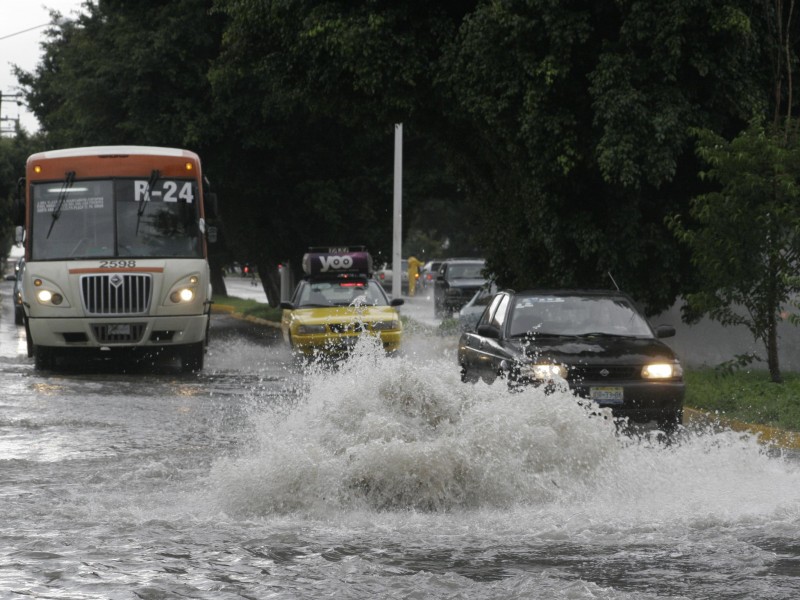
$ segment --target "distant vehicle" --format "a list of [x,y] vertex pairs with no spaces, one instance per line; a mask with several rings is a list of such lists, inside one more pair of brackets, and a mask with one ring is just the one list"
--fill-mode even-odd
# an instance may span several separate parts
[[[391,263],[386,263],[375,273],[375,277],[387,293],[392,293],[393,277],[393,271]],[[408,291],[408,261],[402,258],[401,263],[401,294],[406,294]]]
[[434,313],[436,317],[444,316],[449,317],[467,303],[474,294],[488,282],[487,278],[482,274],[485,267],[485,259],[448,259],[442,262],[436,277],[434,287]]
[[656,421],[661,429],[670,432],[682,423],[685,388],[681,364],[672,350],[659,339],[674,336],[675,327],[663,325],[653,330],[628,296],[619,292],[534,290],[519,293],[501,292],[492,297],[490,304],[479,320],[475,331],[463,333],[459,341],[457,356],[464,381],[493,381],[500,377],[505,378],[510,386],[545,384],[562,378],[578,396],[610,409],[615,417],[626,417],[635,422]]
[[460,328],[465,331],[474,330],[481,316],[493,297],[497,292],[497,287],[493,282],[479,289],[473,296],[466,305],[459,310],[458,317]]
[[404,304],[402,299],[389,300],[381,285],[372,277],[372,258],[364,249],[336,248],[330,249],[314,248],[303,257],[303,268],[307,275],[297,286],[290,302],[282,302],[283,313],[281,323],[282,335],[296,356],[308,358],[337,358],[347,355],[361,335],[365,333],[379,337],[386,352],[391,354],[399,349],[402,338],[402,324],[395,307]]
[[418,285],[425,289],[432,287],[434,285],[435,279],[442,262],[441,260],[431,260],[424,265],[421,271]]
[[25,257],[20,257],[15,265],[15,271],[13,291],[14,315],[14,321],[16,325],[24,325],[24,315],[25,317],[22,295],[22,282],[25,265]]

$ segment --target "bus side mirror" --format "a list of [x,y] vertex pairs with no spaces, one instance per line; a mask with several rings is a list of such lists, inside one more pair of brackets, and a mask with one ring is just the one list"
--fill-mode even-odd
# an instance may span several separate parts
[[204,195],[204,210],[206,218],[210,218],[212,219],[218,217],[218,201],[216,193],[210,192],[206,192]]

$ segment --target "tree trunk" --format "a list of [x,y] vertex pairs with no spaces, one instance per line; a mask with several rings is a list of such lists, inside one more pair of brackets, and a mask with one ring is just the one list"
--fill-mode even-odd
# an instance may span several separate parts
[[771,381],[775,383],[783,383],[782,377],[779,364],[778,346],[777,323],[776,313],[772,312],[769,320],[767,336],[767,351],[768,365]]
[[209,256],[210,277],[212,288],[212,293],[216,296],[227,296],[227,290],[224,278],[224,266],[219,258],[213,255]]
[[274,308],[278,307],[280,303],[280,285],[279,274],[277,264],[272,261],[261,262],[260,260],[257,266],[259,276],[261,280],[269,305]]

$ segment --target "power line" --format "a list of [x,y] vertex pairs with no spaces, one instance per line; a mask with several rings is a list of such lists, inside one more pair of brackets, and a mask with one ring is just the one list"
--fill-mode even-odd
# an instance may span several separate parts
[[0,36],[0,41],[25,33],[51,25],[49,21],[48,23],[41,24],[33,27],[2,36]]

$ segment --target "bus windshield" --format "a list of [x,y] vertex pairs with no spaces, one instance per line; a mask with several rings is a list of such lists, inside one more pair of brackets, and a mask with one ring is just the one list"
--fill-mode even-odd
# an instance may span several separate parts
[[149,179],[117,179],[73,180],[69,176],[64,182],[32,183],[31,188],[32,208],[31,255],[32,260],[52,260],[109,257],[202,257],[202,246],[199,229],[198,192],[196,181],[191,179],[159,178],[154,173]]

